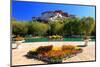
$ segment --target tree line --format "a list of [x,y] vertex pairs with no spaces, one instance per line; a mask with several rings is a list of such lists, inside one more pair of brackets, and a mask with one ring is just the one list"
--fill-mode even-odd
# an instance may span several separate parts
[[82,36],[80,35],[91,36],[89,35],[95,36],[95,20],[91,17],[82,17],[84,18],[79,19],[81,18],[68,18],[61,20],[62,19],[57,19],[57,20],[46,23],[45,22],[33,21],[25,22],[13,20],[12,21],[11,25],[12,23],[12,34],[17,35],[24,36],[28,35],[37,36],[44,36],[57,35],[55,34],[65,36],[79,35]]

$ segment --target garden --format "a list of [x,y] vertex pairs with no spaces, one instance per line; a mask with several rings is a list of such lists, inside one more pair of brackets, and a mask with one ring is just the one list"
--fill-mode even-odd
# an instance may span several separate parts
[[18,40],[16,41],[23,39],[21,40],[25,39],[27,43],[28,40],[32,40],[30,42],[46,41],[62,41],[66,40],[64,41],[68,40],[65,38],[74,38],[74,40],[78,38],[80,38],[80,40],[81,42],[83,38],[87,36],[88,37],[95,39],[95,34],[96,36],[95,31],[95,20],[91,17],[83,17],[82,19],[78,18],[66,18],[62,20],[61,19],[59,20],[58,18],[58,20],[46,23],[45,22],[33,21],[26,22],[18,21],[14,19],[12,19],[12,28],[13,40]]
[[41,46],[39,47],[35,50],[33,49],[28,52],[26,56],[26,57],[30,58],[34,58],[38,59],[47,63],[53,64],[54,63],[62,63],[64,58],[68,58],[67,59],[77,55],[77,54],[82,53],[83,49],[82,51],[82,48],[76,46],[68,45],[63,45],[62,47],[52,46],[54,45],[50,45],[46,46]]
[[53,44],[51,45],[48,43],[48,45],[46,46],[38,46],[38,47],[35,51],[33,47],[33,49],[28,51],[26,57],[29,58],[33,59],[34,58],[40,60],[49,64],[50,62],[50,64],[57,63],[62,63],[64,59],[68,59],[72,57],[77,55],[78,54],[83,52],[83,51],[82,47],[86,47],[88,42],[87,39],[91,39],[90,38],[95,40],[95,20],[91,17],[85,17],[81,19],[79,18],[67,18],[62,20],[60,19],[59,21],[59,19],[55,21],[46,23],[44,22],[35,21],[25,22],[17,21],[13,19],[12,22],[12,33],[13,35],[12,40],[16,42],[17,41],[18,45],[17,46],[22,43],[18,41],[22,41],[23,42],[23,40],[25,40],[24,42],[49,42],[50,40],[51,42],[62,41],[81,41],[85,40],[85,44],[82,46],[79,44],[76,45],[78,46],[74,46],[74,44],[68,45],[69,44],[65,45],[63,43],[61,47],[55,46]]

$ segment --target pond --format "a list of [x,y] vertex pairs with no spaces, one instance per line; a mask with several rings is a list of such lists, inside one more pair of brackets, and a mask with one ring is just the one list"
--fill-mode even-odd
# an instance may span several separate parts
[[[25,42],[47,42],[47,41],[51,41],[51,40],[48,39],[48,38],[27,38],[25,39]],[[63,40],[54,40],[54,41],[83,41],[83,38],[63,38]],[[92,41],[95,41],[95,38],[92,38]],[[53,41],[53,40],[52,41]]]

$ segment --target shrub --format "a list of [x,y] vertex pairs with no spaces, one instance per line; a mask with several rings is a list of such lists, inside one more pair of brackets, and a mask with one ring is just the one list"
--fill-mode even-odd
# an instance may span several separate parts
[[79,47],[75,47],[76,50],[81,50],[81,48]]
[[71,50],[64,50],[64,52],[66,55],[70,55],[71,54]]
[[30,51],[29,50],[28,55],[38,55],[38,52],[34,51]]
[[62,48],[62,50],[71,50],[75,49],[75,46],[69,45],[63,45]]
[[81,53],[83,50],[79,47],[75,47],[75,51],[76,49],[78,53]]
[[48,60],[47,59],[48,63],[61,63],[64,55],[64,52],[60,50],[52,50],[44,54],[44,57],[49,59]]
[[55,63],[61,63],[62,62],[62,58],[58,57],[52,57],[48,63],[52,64]]
[[58,50],[52,50],[50,51],[45,54],[45,55],[50,58],[53,57],[62,57],[64,53],[62,52],[64,51]]
[[53,35],[48,37],[50,38],[48,39],[55,40],[61,40],[63,37],[59,35]]
[[19,36],[18,35],[15,39],[16,41],[20,41],[25,39],[24,38]]
[[40,53],[43,52],[47,52],[53,49],[51,48],[54,46],[50,45],[48,46],[42,46],[38,47],[36,51]]
[[48,24],[42,23],[35,21],[30,23],[29,24],[28,29],[28,33],[33,35],[36,36],[43,36],[47,34],[48,28]]
[[26,23],[28,22],[16,21],[12,20],[12,24],[11,22],[12,26],[12,34],[17,35],[25,36],[27,34],[28,30],[27,24]]
[[54,46],[50,45],[48,46],[40,46],[39,49],[38,47],[36,51],[32,51],[34,50],[28,52],[30,58],[31,57],[36,57],[38,59],[45,61],[49,63],[61,63],[64,57],[65,59],[65,57],[69,58],[77,54],[78,53],[82,52],[82,49],[80,47],[76,47],[71,45],[64,45],[63,44],[62,49],[54,50],[51,48]]

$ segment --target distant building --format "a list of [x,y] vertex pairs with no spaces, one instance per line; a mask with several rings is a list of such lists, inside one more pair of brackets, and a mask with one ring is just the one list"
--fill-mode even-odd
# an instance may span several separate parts
[[44,21],[45,22],[58,20],[56,19],[58,18],[62,19],[67,18],[75,18],[76,16],[75,15],[71,15],[67,13],[60,10],[57,10],[53,11],[47,11],[42,13],[40,17],[32,17],[32,20],[35,21],[35,20],[38,21],[42,21],[40,22]]

